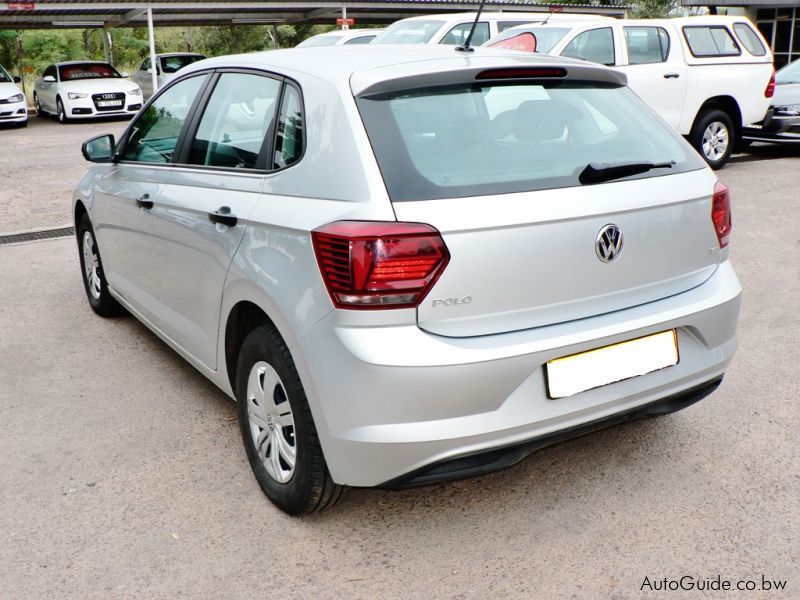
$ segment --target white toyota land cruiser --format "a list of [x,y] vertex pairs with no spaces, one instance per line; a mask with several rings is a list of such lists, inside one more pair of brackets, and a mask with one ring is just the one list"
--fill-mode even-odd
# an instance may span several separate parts
[[742,127],[764,119],[774,88],[773,58],[768,45],[746,17],[720,16],[705,16],[665,19],[575,21],[557,20],[509,28],[488,41],[485,46],[499,46],[582,59],[613,67],[627,74],[628,85],[669,123],[687,138],[713,169],[720,168],[726,163],[740,139]]

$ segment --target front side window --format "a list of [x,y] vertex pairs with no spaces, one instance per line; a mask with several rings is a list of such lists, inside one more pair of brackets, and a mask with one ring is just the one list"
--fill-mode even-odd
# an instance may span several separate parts
[[[462,23],[452,28],[442,39],[439,43],[447,45],[463,45],[466,41],[470,31],[474,23]],[[475,31],[470,42],[471,46],[479,46],[489,40],[489,25],[485,22],[479,22],[475,28]]]
[[279,169],[287,167],[298,161],[303,154],[304,144],[304,124],[302,104],[300,94],[293,86],[286,85],[278,123],[272,169]]
[[733,25],[736,35],[748,51],[755,56],[763,56],[766,54],[766,50],[758,36],[751,27],[744,23],[737,23]]
[[708,57],[737,56],[741,53],[730,32],[723,26],[688,26],[683,28],[683,32],[693,56],[698,57]]
[[149,58],[144,60],[140,67],[141,72],[142,71],[148,71],[146,70],[150,68],[150,60]]
[[613,36],[612,28],[600,28],[584,32],[576,36],[561,53],[562,56],[581,59],[604,65],[610,66],[615,64],[615,58]]
[[624,27],[625,41],[628,53],[629,64],[648,64],[664,62],[668,59],[670,42],[668,33],[662,27]]
[[587,83],[521,81],[474,83],[378,94],[358,98],[357,103],[389,194],[392,201],[429,200],[543,190],[581,185],[580,176],[590,163],[640,163],[671,164],[631,176],[638,179],[704,168],[704,163],[667,124],[662,122],[629,88]]
[[372,43],[403,44],[423,44],[428,42],[445,23],[445,21],[432,19],[430,20],[403,20],[395,22],[378,35]]
[[206,76],[200,75],[181,81],[169,87],[154,100],[132,125],[122,156],[123,160],[148,163],[168,163],[172,160],[180,133]]
[[82,64],[75,64],[63,65],[59,67],[60,79],[62,82],[67,81],[89,79],[118,78],[122,77],[120,73],[112,66],[106,63],[84,63]]
[[281,81],[266,76],[244,73],[223,73],[219,77],[190,146],[188,164],[241,169],[254,169],[276,111],[275,105],[281,88]]

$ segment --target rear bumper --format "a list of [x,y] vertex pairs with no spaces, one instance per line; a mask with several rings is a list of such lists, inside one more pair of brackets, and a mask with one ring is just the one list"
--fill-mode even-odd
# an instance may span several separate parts
[[[410,324],[371,327],[349,325],[342,311],[332,311],[300,338],[295,352],[329,468],[335,482],[356,486],[417,485],[444,473],[445,479],[483,472],[510,464],[542,444],[565,435],[651,409],[641,408],[681,394],[720,379],[735,351],[741,287],[730,264],[726,260],[707,282],[691,290],[659,301],[595,317],[518,332],[469,338],[450,338],[429,334]],[[677,329],[681,360],[678,365],[557,400],[547,399],[543,365],[549,360],[673,328]],[[514,447],[518,450],[499,452],[506,457],[484,461],[477,468],[437,470],[437,466],[460,458]]]
[[743,128],[742,133],[743,139],[750,141],[757,141],[777,143],[800,143],[800,116],[790,116],[775,114],[774,109],[770,108],[763,122]]

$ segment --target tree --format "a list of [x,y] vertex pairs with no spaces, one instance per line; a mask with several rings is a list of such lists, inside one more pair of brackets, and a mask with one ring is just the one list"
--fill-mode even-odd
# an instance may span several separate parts
[[677,9],[677,0],[638,0],[634,5],[631,11],[632,16],[636,18],[648,18],[667,17],[673,11]]

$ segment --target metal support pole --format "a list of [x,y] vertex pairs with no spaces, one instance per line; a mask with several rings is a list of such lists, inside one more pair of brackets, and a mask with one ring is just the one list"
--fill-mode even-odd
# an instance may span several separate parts
[[18,76],[20,77],[23,94],[27,95],[25,84],[23,62],[23,42],[20,34],[16,39],[17,64],[18,68]]
[[342,29],[343,31],[347,31],[349,30],[349,26],[346,21],[347,17],[347,10],[346,5],[342,4],[342,17],[345,21],[342,25]]
[[277,24],[272,24],[272,33],[273,49],[277,49],[279,48],[278,37],[278,31]]
[[104,50],[104,55],[105,61],[113,65],[112,39],[110,30],[105,28],[101,30]]
[[154,30],[152,12],[152,7],[148,3],[147,12],[147,18],[149,42],[152,88],[154,94],[156,93],[158,88],[157,73],[158,68],[156,59],[155,44]]

